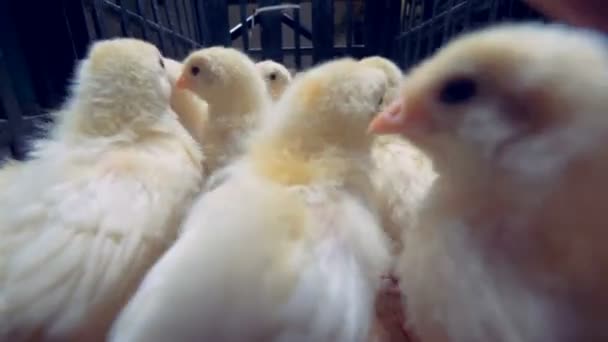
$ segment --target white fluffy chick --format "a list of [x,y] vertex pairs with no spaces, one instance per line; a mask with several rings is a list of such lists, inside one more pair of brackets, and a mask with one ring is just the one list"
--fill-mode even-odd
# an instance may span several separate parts
[[366,129],[385,90],[385,76],[377,70],[365,67],[350,59],[341,59],[313,68],[297,78],[260,129],[252,138],[246,156],[229,167],[231,177],[198,200],[185,224],[184,232],[173,246],[154,267],[113,328],[111,341],[159,341],[182,340],[237,341],[366,341],[374,311],[373,304],[381,273],[387,269],[389,257],[387,241],[373,212],[373,205],[368,197],[370,187],[367,173],[371,140]]
[[36,336],[44,340],[104,340],[111,322],[139,283],[146,271],[175,239],[182,218],[201,187],[201,152],[196,143],[178,121],[176,115],[169,107],[170,85],[161,54],[153,45],[134,39],[113,39],[93,43],[86,59],[79,64],[70,98],[57,115],[57,124],[47,140],[40,141],[32,153],[32,159],[21,165],[20,172],[0,194],[0,340],[18,341]]
[[291,74],[287,68],[280,63],[270,60],[266,60],[256,63],[256,65],[266,84],[267,90],[273,101],[278,101],[292,80]]
[[2,189],[10,183],[12,177],[18,173],[22,164],[20,161],[12,159],[3,162],[0,169],[0,189]]
[[[383,226],[393,241],[395,253],[401,249],[401,236],[403,231],[415,225],[416,215],[436,176],[429,158],[416,147],[399,135],[382,135],[375,138],[372,150],[373,167],[371,171],[372,180],[378,194],[383,221]],[[382,103],[383,108],[390,110],[389,106],[396,108],[394,102],[399,94],[404,76],[400,69],[391,61],[378,55],[361,59],[361,64],[378,69],[384,72],[388,80],[388,87]]]
[[172,86],[172,91],[170,101],[171,107],[176,113],[180,121],[197,142],[202,145],[205,139],[205,126],[208,120],[208,106],[206,102],[190,91],[176,88],[176,83],[182,72],[183,66],[181,63],[169,58],[164,58],[164,62],[169,75],[169,79]]
[[182,74],[177,82],[177,87],[183,89],[189,89],[208,103],[208,121],[204,129],[203,149],[205,156],[205,168],[209,174],[221,167],[242,153],[243,146],[249,131],[258,125],[261,117],[269,106],[271,101],[265,89],[264,81],[257,70],[253,61],[245,54],[235,49],[220,47],[212,47],[193,52],[185,61]]
[[407,77],[400,110],[392,110],[379,115],[370,126],[371,131],[389,133],[402,132],[431,157],[440,176],[435,183],[417,227],[406,234],[399,268],[409,318],[423,341],[602,341],[607,339],[608,303],[608,250],[605,245],[608,195],[608,107],[605,95],[608,91],[608,54],[605,37],[594,32],[564,26],[528,23],[503,25],[462,36],[415,69]]

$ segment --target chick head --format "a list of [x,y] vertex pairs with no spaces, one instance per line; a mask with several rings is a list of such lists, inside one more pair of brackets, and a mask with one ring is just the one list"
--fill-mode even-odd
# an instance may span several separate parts
[[305,136],[308,144],[322,147],[329,145],[344,144],[359,145],[367,141],[366,127],[378,111],[387,88],[386,76],[378,69],[367,67],[350,58],[346,58],[327,62],[298,75],[277,104],[278,115],[267,116],[269,121],[283,128],[278,130],[284,133],[288,137],[293,137],[292,141],[298,143],[297,136]]
[[92,45],[86,58],[80,65],[77,74],[75,91],[78,98],[89,101],[97,108],[117,109],[126,116],[129,109],[135,109],[134,112],[148,111],[153,112],[167,107],[171,90],[167,71],[160,51],[153,45],[137,39],[125,38],[119,38],[96,42]]
[[444,166],[452,168],[461,161],[488,163],[502,160],[509,150],[533,140],[546,132],[554,132],[574,121],[597,118],[604,105],[601,100],[608,89],[608,81],[605,76],[608,54],[601,36],[590,31],[551,24],[526,23],[522,24],[505,24],[459,37],[406,76],[401,96],[372,122],[369,131],[379,133],[402,133],[432,157],[438,170]]
[[384,99],[383,100],[383,106],[387,106],[389,104],[394,101],[398,94],[403,78],[403,74],[397,65],[391,61],[385,58],[378,56],[372,56],[360,60],[360,63],[364,65],[380,69],[386,74],[388,83],[388,89]]
[[290,72],[281,64],[270,60],[267,60],[256,63],[256,66],[266,84],[271,97],[275,101],[279,99],[292,79]]
[[[242,83],[251,80],[249,76],[253,74],[259,76],[255,65],[247,55],[233,48],[217,47],[212,47],[196,51],[189,55],[184,62],[183,71],[180,78],[177,83],[177,88],[188,89],[192,91],[212,105],[220,99],[226,99],[235,103],[233,96],[237,94],[244,95],[240,90],[244,88]],[[260,86],[264,87],[263,81],[259,78]]]

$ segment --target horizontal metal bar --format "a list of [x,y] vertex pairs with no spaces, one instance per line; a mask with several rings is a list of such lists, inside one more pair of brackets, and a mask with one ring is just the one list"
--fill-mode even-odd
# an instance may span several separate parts
[[[315,49],[312,47],[300,47],[299,50],[302,55],[312,55]],[[334,46],[335,53],[342,55],[348,51],[345,45]],[[358,45],[353,45],[352,50],[354,52],[365,52],[367,48],[363,45],[357,44]],[[294,47],[283,47],[282,49],[285,54],[291,54],[295,53],[297,49]],[[264,50],[261,48],[251,48],[248,52],[255,54],[261,54]]]

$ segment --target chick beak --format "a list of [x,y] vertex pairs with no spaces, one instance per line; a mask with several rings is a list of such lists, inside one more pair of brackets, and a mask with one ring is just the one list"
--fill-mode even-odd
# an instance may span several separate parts
[[422,131],[430,130],[430,123],[427,119],[426,112],[417,106],[412,106],[411,103],[405,103],[403,99],[397,99],[376,116],[372,121],[368,127],[368,132],[374,134],[382,135],[383,134],[401,134],[412,138]]
[[183,72],[182,74],[179,78],[176,83],[176,88],[179,89],[189,89],[190,87],[190,83],[188,78]]
[[401,132],[407,128],[407,121],[403,112],[403,104],[401,98],[393,102],[380,112],[371,122],[368,127],[368,132],[375,134],[392,134]]

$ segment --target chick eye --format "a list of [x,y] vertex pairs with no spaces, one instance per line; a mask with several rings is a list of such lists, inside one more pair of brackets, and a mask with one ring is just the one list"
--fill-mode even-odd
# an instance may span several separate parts
[[191,74],[194,76],[198,75],[200,71],[200,68],[196,66],[193,66],[191,69]]
[[269,79],[272,81],[276,80],[277,76],[276,73],[272,73],[269,75]]
[[457,78],[447,82],[440,91],[439,95],[439,99],[442,103],[451,105],[454,104],[460,104],[467,101],[471,99],[476,95],[477,91],[477,87],[476,82],[469,78]]
[[161,67],[162,68],[163,68],[164,70],[165,66],[164,62],[162,58],[163,57],[159,58],[159,63]]

